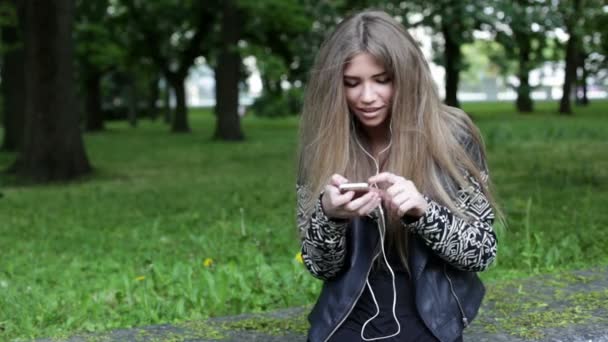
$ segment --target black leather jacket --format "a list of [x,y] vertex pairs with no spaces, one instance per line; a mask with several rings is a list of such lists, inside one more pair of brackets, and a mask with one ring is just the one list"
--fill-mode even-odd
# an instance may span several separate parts
[[[461,271],[451,266],[438,257],[418,238],[412,234],[410,240],[409,251],[410,255],[409,262],[417,309],[424,323],[439,341],[453,341],[462,335],[462,331],[476,315],[485,292],[483,285],[475,272]],[[379,235],[373,220],[368,218],[360,218],[352,221],[347,232],[347,261],[346,270],[333,279],[325,281],[321,294],[309,317],[311,326],[308,337],[310,342],[327,341],[341,324],[346,319],[362,293],[374,259],[380,254]]]
[[[492,208],[479,183],[469,176],[469,187],[457,190],[454,198],[458,207],[467,218],[452,213],[448,208],[425,196],[429,205],[424,215],[412,222],[402,217],[403,228],[410,234],[408,250],[410,270],[418,313],[429,330],[441,341],[451,342],[459,337],[466,326],[475,316],[484,295],[484,287],[475,272],[485,270],[493,261],[496,255],[496,237],[492,227],[494,216]],[[298,186],[298,225],[302,238],[302,255],[304,263],[312,275],[325,281],[323,289],[316,305],[309,316],[311,326],[309,337],[311,342],[326,341],[347,317],[361,295],[374,260],[380,252],[378,232],[374,216],[356,218],[349,220],[331,220],[324,214],[320,196],[311,215],[306,215],[302,204],[310,193],[305,186]],[[488,175],[486,171],[482,175],[482,181],[487,183]]]

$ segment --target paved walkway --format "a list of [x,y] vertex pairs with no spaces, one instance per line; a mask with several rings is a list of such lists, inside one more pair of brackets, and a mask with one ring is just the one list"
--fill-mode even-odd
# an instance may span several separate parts
[[[549,276],[540,276],[522,280],[492,283],[487,285],[487,295],[478,317],[465,332],[465,341],[494,342],[544,341],[567,342],[608,342],[608,268],[593,269]],[[131,329],[117,330],[105,333],[71,337],[67,339],[42,339],[36,341],[41,342],[61,341],[66,342],[103,342],[126,341],[158,342],[165,341],[175,342],[182,341],[195,342],[219,341],[284,342],[306,342],[305,333],[307,328],[306,315],[310,308],[292,308],[261,315],[242,315],[230,317],[216,318],[200,322],[190,322],[178,325],[160,325]]]

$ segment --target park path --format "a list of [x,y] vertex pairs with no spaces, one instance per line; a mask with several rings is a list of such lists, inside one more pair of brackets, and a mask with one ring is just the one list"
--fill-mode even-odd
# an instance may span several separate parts
[[[588,270],[533,277],[527,279],[496,282],[487,285],[487,295],[478,317],[465,332],[465,341],[490,342],[550,341],[555,342],[608,342],[608,266]],[[99,334],[81,335],[63,339],[40,339],[36,342],[103,342],[128,341],[159,342],[163,341],[178,342],[245,341],[250,342],[306,342],[305,333],[307,326],[305,318],[310,308],[291,308],[264,314],[215,318],[204,321],[172,325],[158,325],[129,329],[121,329]]]

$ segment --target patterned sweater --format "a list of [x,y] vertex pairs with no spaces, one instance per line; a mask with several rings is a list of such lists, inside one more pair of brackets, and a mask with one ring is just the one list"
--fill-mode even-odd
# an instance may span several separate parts
[[[493,261],[496,255],[496,235],[491,227],[495,218],[491,205],[481,190],[480,185],[473,177],[468,177],[471,185],[466,189],[461,188],[457,191],[456,204],[471,219],[465,220],[427,196],[424,196],[429,205],[425,213],[413,223],[403,218],[401,222],[404,228],[414,233],[441,258],[453,266],[461,270],[477,272],[485,270]],[[323,280],[328,280],[338,275],[345,264],[346,250],[346,230],[350,220],[336,220],[328,218],[323,211],[320,196],[310,217],[306,215],[302,206],[304,196],[310,196],[305,187],[297,185],[297,223],[302,239],[302,255],[304,263],[313,276]],[[482,172],[482,180],[487,183],[488,173]]]

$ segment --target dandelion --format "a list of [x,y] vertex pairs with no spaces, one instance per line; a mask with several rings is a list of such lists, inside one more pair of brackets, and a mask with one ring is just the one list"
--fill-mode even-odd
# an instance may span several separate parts
[[213,259],[209,258],[206,258],[203,262],[203,266],[207,268],[211,267],[213,264]]
[[139,276],[134,279],[137,281],[143,281],[145,278],[145,276],[141,275],[143,276]]
[[295,255],[295,260],[301,264],[303,264],[303,261],[302,254],[303,253],[299,252]]

